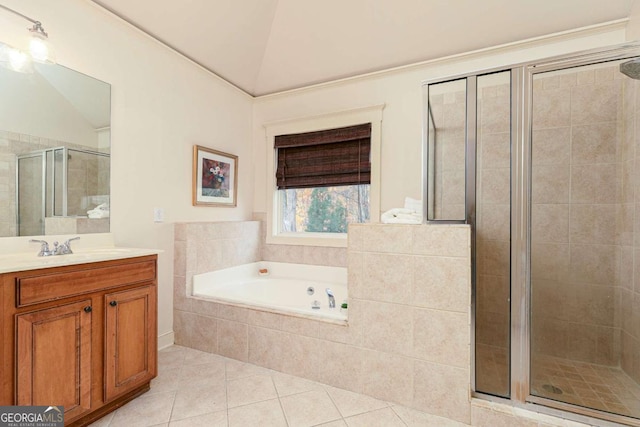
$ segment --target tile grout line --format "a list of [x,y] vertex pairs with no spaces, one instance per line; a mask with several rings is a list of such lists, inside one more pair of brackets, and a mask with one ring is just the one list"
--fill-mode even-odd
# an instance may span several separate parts
[[[170,425],[175,405],[177,395],[177,391],[176,389],[173,393],[173,397],[171,410],[170,412],[168,422],[167,420],[167,425]],[[185,352],[182,349],[181,354],[182,352],[181,362],[178,375],[178,379],[182,377],[182,372],[184,364],[185,366],[184,360],[186,356]]]
[[332,403],[340,415],[342,421],[346,423],[346,420],[344,415],[327,389],[325,385],[323,388],[329,399]]
[[225,371],[224,376],[225,386],[225,403],[226,419],[227,427],[230,427],[229,405],[228,396],[229,379],[228,374],[228,361],[226,360],[224,361]]
[[278,403],[282,412],[282,414],[284,418],[286,426],[289,427],[289,422],[286,415],[284,408],[281,401],[281,397],[277,387],[274,380],[273,375],[274,374],[270,373],[271,382],[272,382],[278,401]]
[[398,414],[394,408],[394,405],[390,405],[388,406],[392,411],[401,421],[404,425],[408,427],[408,425],[402,417]]

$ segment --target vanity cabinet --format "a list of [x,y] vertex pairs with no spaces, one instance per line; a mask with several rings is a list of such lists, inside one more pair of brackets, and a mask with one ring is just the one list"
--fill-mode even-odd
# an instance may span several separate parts
[[1,309],[2,351],[0,357],[0,405],[63,405],[65,409],[65,425],[75,426],[86,425],[149,390],[150,382],[157,374],[157,262],[156,255],[0,274],[2,289],[0,296]]
[[91,310],[91,299],[78,302],[16,315],[16,405],[44,404],[45,401],[55,405],[65,405],[65,417],[75,418],[87,412],[91,409]]
[[151,318],[155,319],[152,286],[145,286],[140,288],[109,294],[105,296],[106,330],[105,343],[106,355],[105,378],[105,400],[111,400],[151,380],[156,374],[153,354],[157,347],[155,322],[150,322]]

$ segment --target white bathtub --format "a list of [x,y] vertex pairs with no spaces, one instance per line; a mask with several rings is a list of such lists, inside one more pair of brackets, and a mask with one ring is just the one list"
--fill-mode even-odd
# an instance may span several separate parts
[[[312,318],[342,321],[346,321],[347,317],[346,311],[341,309],[341,304],[347,300],[347,268],[272,262],[257,262],[196,275],[193,278],[193,297],[209,299],[217,302],[234,304],[263,310]],[[326,292],[327,287],[333,291],[336,308],[329,308],[329,299]],[[266,269],[269,273],[261,274],[260,269]],[[312,288],[313,294],[309,294]],[[312,308],[315,304],[318,308]]]

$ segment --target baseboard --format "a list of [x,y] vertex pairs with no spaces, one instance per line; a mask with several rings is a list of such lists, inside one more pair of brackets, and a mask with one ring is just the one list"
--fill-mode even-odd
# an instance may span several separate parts
[[175,336],[173,331],[169,331],[158,336],[158,350],[162,350],[163,349],[171,346],[174,344],[174,340]]

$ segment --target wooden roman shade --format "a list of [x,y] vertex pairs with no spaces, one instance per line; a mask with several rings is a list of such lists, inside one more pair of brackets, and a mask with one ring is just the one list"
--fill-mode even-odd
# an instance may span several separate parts
[[275,137],[275,148],[277,152],[277,162],[276,177],[278,189],[295,188],[323,187],[347,185],[370,184],[370,155],[371,123],[358,125],[335,129],[296,134],[280,135]]

